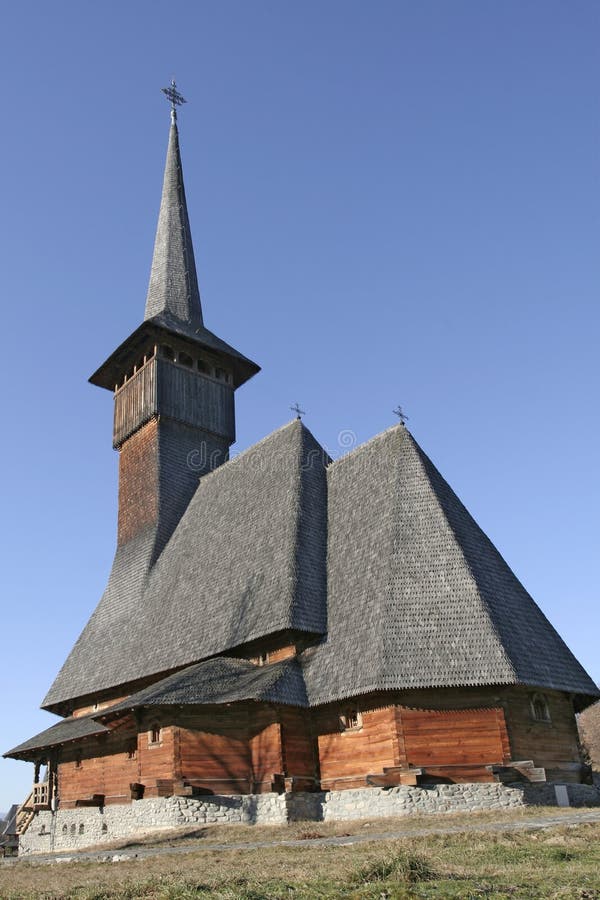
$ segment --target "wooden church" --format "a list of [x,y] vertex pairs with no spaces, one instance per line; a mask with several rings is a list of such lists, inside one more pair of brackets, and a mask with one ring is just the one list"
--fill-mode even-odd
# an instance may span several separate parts
[[[42,706],[61,717],[57,723],[4,755],[35,763],[36,808],[123,804],[137,798],[338,789],[403,784],[531,780],[581,781],[586,775],[580,756],[575,715],[600,696],[597,688],[427,456],[401,422],[334,462],[298,418],[229,461],[228,453],[235,436],[235,390],[258,372],[260,367],[206,328],[203,318],[184,188],[176,115],[173,105],[162,196],[144,320],[89,379],[114,395],[114,446],[119,452],[118,535],[116,553],[106,590],[47,694]],[[39,782],[40,767],[48,766],[49,780]]]

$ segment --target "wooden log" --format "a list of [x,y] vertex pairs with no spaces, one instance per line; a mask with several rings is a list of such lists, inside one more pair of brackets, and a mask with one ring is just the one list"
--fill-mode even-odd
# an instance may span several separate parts
[[79,798],[75,800],[75,807],[103,807],[105,804],[105,794],[95,794],[91,797],[87,798]]

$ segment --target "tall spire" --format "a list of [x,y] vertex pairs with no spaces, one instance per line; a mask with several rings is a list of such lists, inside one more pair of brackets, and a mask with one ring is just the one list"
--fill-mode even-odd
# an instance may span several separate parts
[[192,326],[202,326],[203,321],[193,248],[184,187],[177,123],[176,106],[185,101],[175,89],[175,82],[163,91],[171,102],[171,122],[161,201],[145,313],[145,320],[166,314]]
[[[192,369],[201,374],[204,384],[206,372],[237,388],[260,370],[257,365],[204,326],[183,178],[177,122],[177,107],[186,102],[172,82],[170,87],[162,89],[171,104],[171,122],[161,201],[145,310],[144,321],[105,361],[90,378],[91,383],[112,391],[125,384],[155,356],[160,345],[162,353],[183,354],[185,367],[192,361]],[[162,355],[162,359],[180,362],[179,357]],[[150,407],[144,400],[142,407],[145,415]],[[204,405],[206,397],[199,402]],[[176,370],[181,374],[181,365]]]

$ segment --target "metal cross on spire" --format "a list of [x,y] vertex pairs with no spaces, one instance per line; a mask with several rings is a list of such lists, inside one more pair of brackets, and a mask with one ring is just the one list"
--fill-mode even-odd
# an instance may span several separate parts
[[404,412],[401,406],[399,405],[392,411],[399,419],[403,426],[408,420],[408,416]]
[[305,411],[301,409],[297,401],[295,404],[290,407],[291,410],[296,413],[298,419],[301,419],[302,415],[304,415]]
[[161,88],[161,90],[165,95],[171,104],[171,114],[173,119],[176,119],[176,115],[177,107],[187,102],[183,96],[176,90],[176,83],[173,78],[170,86],[165,88]]

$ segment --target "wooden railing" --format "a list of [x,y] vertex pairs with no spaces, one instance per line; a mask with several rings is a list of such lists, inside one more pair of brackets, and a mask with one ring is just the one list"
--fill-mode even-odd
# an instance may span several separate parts
[[48,808],[49,804],[49,786],[48,781],[34,784],[33,789],[33,806],[36,808]]
[[31,792],[21,805],[17,811],[15,819],[15,831],[17,835],[23,835],[31,823],[37,810],[49,808],[49,783],[47,781],[34,784]]

